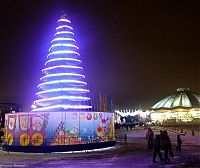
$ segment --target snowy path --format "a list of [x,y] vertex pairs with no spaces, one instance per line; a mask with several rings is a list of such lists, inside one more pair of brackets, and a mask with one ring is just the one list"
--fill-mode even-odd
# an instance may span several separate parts
[[[182,136],[183,144],[183,149],[181,153],[175,153],[175,157],[171,159],[170,163],[166,165],[160,162],[156,163],[152,163],[152,151],[147,151],[146,147],[146,143],[145,136],[146,130],[137,128],[131,131],[121,130],[116,131],[121,134],[127,133],[127,140],[128,144],[121,143],[120,147],[107,151],[89,153],[75,154],[25,154],[19,153],[4,155],[4,152],[0,152],[0,167],[34,167],[32,168],[50,167],[65,168],[63,167],[74,168],[78,167],[83,168],[88,168],[92,167],[99,168],[113,167],[118,168],[129,168],[133,167],[136,168],[153,168],[162,167],[166,168],[170,167],[174,168],[185,167],[189,168],[192,167],[200,167],[200,141],[199,137],[195,136]],[[175,148],[176,134],[172,132],[169,132],[173,145],[174,150]],[[154,130],[155,133],[160,131],[158,130]]]

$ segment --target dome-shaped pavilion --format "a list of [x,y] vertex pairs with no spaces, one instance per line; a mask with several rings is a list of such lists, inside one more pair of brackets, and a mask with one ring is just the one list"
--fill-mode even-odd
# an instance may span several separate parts
[[189,88],[178,88],[176,93],[174,93],[161,100],[151,107],[152,112],[151,115],[152,120],[154,121],[173,120],[171,119],[178,121],[191,121],[195,118],[200,118],[200,95],[197,94],[190,91]]

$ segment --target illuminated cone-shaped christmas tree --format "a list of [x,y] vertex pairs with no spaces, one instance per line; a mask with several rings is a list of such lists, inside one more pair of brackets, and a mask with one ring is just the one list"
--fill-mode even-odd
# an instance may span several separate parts
[[41,84],[37,85],[40,91],[36,94],[39,99],[33,102],[36,108],[31,111],[56,111],[79,110],[88,109],[92,107],[88,103],[90,99],[87,95],[88,95],[89,90],[86,88],[87,84],[84,80],[85,76],[83,74],[83,69],[81,66],[82,63],[80,59],[80,55],[77,50],[76,42],[74,38],[73,28],[71,26],[71,21],[66,18],[66,15],[64,15],[57,21],[58,25],[54,38],[51,42],[51,46],[49,50],[49,54],[47,56],[47,62],[45,63],[45,67],[42,71],[44,75],[41,79]]

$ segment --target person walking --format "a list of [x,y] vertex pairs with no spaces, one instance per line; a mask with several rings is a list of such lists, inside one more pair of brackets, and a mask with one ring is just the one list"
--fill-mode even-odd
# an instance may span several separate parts
[[163,161],[162,155],[160,150],[161,148],[160,139],[160,135],[156,135],[154,141],[153,147],[154,151],[153,154],[153,162],[156,163],[156,159],[157,153],[159,157],[161,162]]
[[177,137],[177,145],[176,150],[180,152],[181,150],[182,141],[180,137],[180,134],[178,134]]
[[168,152],[172,150],[172,149],[170,137],[169,138],[168,134],[166,130],[164,130],[161,138],[160,139],[161,146],[164,151],[164,163],[166,163],[170,161],[168,153],[170,153]]
[[163,134],[163,130],[160,130],[160,136],[161,138]]
[[125,145],[126,144],[127,146],[127,134],[124,134]]
[[151,128],[148,128],[148,130],[146,134],[147,145],[149,150],[153,149],[153,143],[154,137],[154,133]]

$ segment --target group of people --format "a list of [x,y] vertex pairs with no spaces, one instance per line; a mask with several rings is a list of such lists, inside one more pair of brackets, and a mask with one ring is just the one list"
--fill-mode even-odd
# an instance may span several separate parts
[[[160,161],[166,163],[170,161],[169,156],[170,154],[172,158],[174,154],[173,154],[171,142],[170,138],[166,130],[162,131],[161,129],[160,134],[158,134],[154,136],[154,133],[152,129],[150,128],[148,128],[148,130],[146,134],[146,138],[147,142],[148,150],[153,150],[153,162],[156,163],[156,156],[158,155],[160,159]],[[176,149],[177,151],[181,151],[181,147],[182,141],[179,134],[178,136],[177,134],[177,145]],[[165,151],[164,152],[164,158],[162,157],[161,150]]]
[[115,129],[122,129],[126,128],[128,130],[126,131],[131,130],[135,127],[135,124],[133,123],[128,123],[130,124],[126,123],[122,123],[124,124],[119,123],[115,123]]

